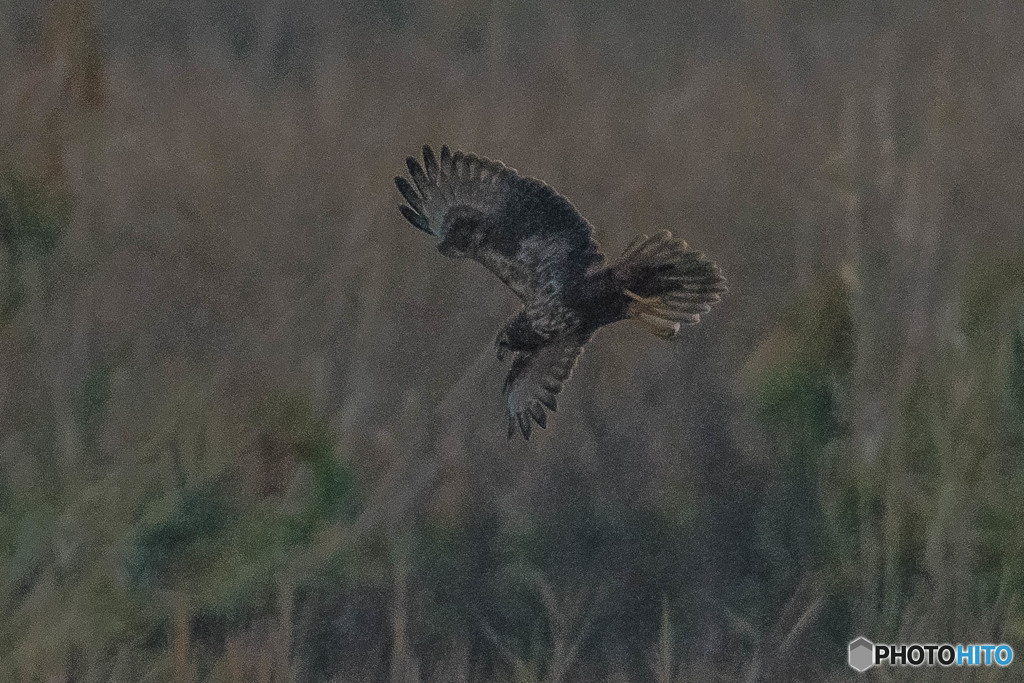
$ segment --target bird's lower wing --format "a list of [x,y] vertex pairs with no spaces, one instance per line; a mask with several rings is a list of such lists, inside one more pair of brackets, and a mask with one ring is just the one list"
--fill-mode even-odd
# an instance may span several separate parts
[[534,421],[542,428],[546,428],[547,420],[546,410],[556,411],[557,407],[557,397],[568,380],[590,334],[573,333],[555,339],[535,352],[521,352],[516,356],[505,382],[504,389],[508,410],[508,438],[511,439],[518,427],[524,438],[529,439]]

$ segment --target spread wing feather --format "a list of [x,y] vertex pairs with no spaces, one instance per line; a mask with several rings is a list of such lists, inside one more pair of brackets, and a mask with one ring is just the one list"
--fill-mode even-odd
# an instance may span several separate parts
[[394,180],[407,205],[400,206],[402,215],[414,226],[457,248],[460,254],[476,260],[493,272],[525,302],[555,298],[578,283],[589,270],[603,262],[589,224],[567,200],[541,181],[521,176],[500,162],[442,147],[439,160],[428,145],[423,150],[423,165],[412,156],[407,159],[410,181],[399,176]]
[[504,390],[508,408],[508,438],[512,438],[518,428],[526,440],[530,438],[534,422],[544,429],[547,424],[546,410],[556,411],[557,407],[557,397],[568,380],[589,337],[589,333],[572,333],[556,339],[534,352],[524,352],[517,354],[505,381]]

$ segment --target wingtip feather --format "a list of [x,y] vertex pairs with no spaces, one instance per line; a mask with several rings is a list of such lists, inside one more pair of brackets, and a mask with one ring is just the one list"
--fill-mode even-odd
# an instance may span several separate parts
[[432,182],[436,180],[439,174],[439,165],[433,150],[430,146],[425,144],[422,149],[424,164],[426,170],[427,176]]
[[542,429],[546,429],[547,423],[547,417],[543,408],[539,402],[534,401],[528,404],[528,411],[533,418]]
[[409,204],[413,210],[418,212],[422,210],[423,204],[422,198],[416,192],[407,179],[401,176],[395,176],[394,181],[399,191]]
[[401,213],[406,219],[410,223],[416,228],[433,236],[437,236],[429,227],[429,223],[425,216],[416,212],[408,206],[404,205],[399,205],[399,209]]
[[525,440],[529,441],[532,431],[532,423],[528,414],[521,412],[517,414],[517,419],[520,430]]
[[411,156],[406,158],[406,164],[412,179],[421,194],[425,194],[429,184],[423,169],[418,160]]

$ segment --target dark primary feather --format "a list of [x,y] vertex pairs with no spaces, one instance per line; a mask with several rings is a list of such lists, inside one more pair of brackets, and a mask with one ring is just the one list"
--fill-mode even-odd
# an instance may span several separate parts
[[422,201],[408,181],[403,177],[399,176],[395,178],[395,182],[400,192],[409,204],[413,212],[418,212],[422,211],[423,205]]
[[432,149],[428,146],[424,146],[423,152],[427,175],[430,182],[436,182],[439,176],[439,165]]
[[418,162],[414,157],[407,157],[406,162],[411,178],[420,192],[425,194],[429,187],[427,178],[424,173],[422,168]]
[[400,205],[399,208],[403,216],[413,225],[419,229],[432,235],[434,234],[429,228],[426,218],[409,207],[404,205]]
[[[447,145],[443,145],[441,152],[441,156],[440,167],[442,172],[446,172],[448,175],[452,175],[453,162],[450,149]],[[425,146],[425,150],[430,149],[429,146]],[[432,156],[432,149],[431,154]]]

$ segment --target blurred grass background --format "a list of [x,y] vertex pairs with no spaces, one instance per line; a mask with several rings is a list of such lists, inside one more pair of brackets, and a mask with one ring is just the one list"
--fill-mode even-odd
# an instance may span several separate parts
[[[838,681],[850,678],[845,644],[859,634],[881,642],[1010,642],[1024,641],[1024,244],[1024,6],[1010,2],[668,2],[375,2],[6,0],[0,13],[0,680],[57,682],[212,681]],[[610,329],[589,345],[553,426],[529,444],[505,445],[500,366],[474,362],[516,304],[497,281],[475,265],[446,261],[398,216],[391,178],[424,141],[470,149],[553,183],[591,220],[606,251],[616,255],[637,232],[670,228],[718,261],[731,282],[728,300],[672,346],[632,328]],[[873,672],[868,679],[1020,680],[1015,665],[1006,670]]]

